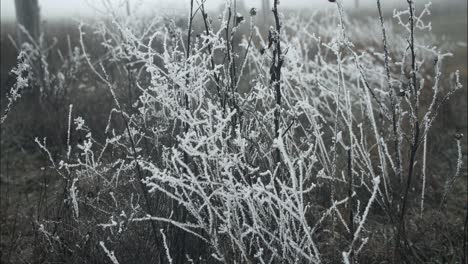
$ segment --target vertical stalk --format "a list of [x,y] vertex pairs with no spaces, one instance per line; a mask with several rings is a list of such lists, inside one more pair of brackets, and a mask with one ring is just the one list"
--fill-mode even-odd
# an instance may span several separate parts
[[[221,94],[220,87],[220,79],[219,75],[215,72],[216,65],[214,61],[214,59],[212,55],[213,50],[212,45],[210,42],[207,47],[207,52],[210,57],[211,69],[213,72],[213,74],[216,86],[217,92],[221,105],[221,106],[225,104],[223,104],[223,98]],[[204,4],[203,0],[200,5],[200,9],[202,16],[204,24],[206,35],[206,36],[210,36],[211,32],[210,23],[209,25],[208,19],[208,15],[205,10]]]
[[[354,203],[352,196],[353,196],[353,185],[352,164],[352,146],[351,144],[348,150],[348,172],[347,170],[349,185],[348,189],[349,209],[349,226],[351,237],[351,239],[355,238],[353,237],[355,232],[354,225],[354,217],[353,213]],[[349,258],[350,264],[354,264],[354,250],[355,249],[351,248]]]
[[[226,23],[225,33],[226,43],[226,54],[228,61],[228,66],[227,70],[229,75],[228,82],[228,88],[232,88],[230,81],[231,81],[231,72],[232,74],[231,67],[231,47],[229,29],[230,31],[230,21],[232,16],[232,12],[230,4],[228,7],[228,15]],[[226,99],[229,97],[229,93],[226,87],[226,90],[224,94],[225,98],[224,99],[224,112],[226,109],[226,102],[231,100]]]
[[[191,37],[193,22],[193,0],[190,0],[190,12],[188,25],[187,42],[186,59],[186,63],[187,63],[190,57],[191,49]],[[184,94],[184,99],[183,97],[184,105],[185,109],[188,113],[190,109],[188,93],[188,91],[187,90]],[[188,87],[189,83],[190,74],[188,71],[185,77],[185,79],[186,88]],[[188,160],[188,155],[185,151],[183,155],[183,160],[186,165]],[[186,121],[184,124],[184,133],[187,133],[189,129],[189,125]]]
[[384,21],[383,16],[381,4],[381,0],[377,0],[377,6],[382,32],[382,38],[384,50],[384,63],[386,72],[386,76],[388,84],[388,90],[390,95],[390,99],[392,119],[392,125],[394,141],[394,147],[397,169],[396,175],[401,183],[402,178],[401,171],[402,173],[401,154],[400,156],[401,151],[399,142],[398,129],[398,122],[396,102],[396,94],[393,86],[391,82],[391,79],[389,63],[389,54],[388,47],[386,30]]
[[419,103],[418,96],[417,87],[416,64],[415,44],[414,37],[415,22],[414,11],[414,4],[413,0],[407,0],[409,7],[410,15],[409,19],[410,25],[410,38],[409,42],[411,55],[411,90],[413,102],[413,111],[412,115],[413,121],[413,133],[410,153],[410,157],[406,184],[404,194],[401,201],[401,210],[398,227],[397,229],[395,250],[397,261],[401,261],[402,254],[401,247],[401,237],[406,242],[405,225],[405,216],[408,202],[409,190],[411,186],[413,175],[413,171],[419,143],[420,131],[418,116]]
[[[193,0],[191,0],[190,3],[190,12],[188,28],[187,45],[187,52],[186,57],[187,61],[190,57],[191,49],[191,35],[193,23]],[[187,92],[186,92],[184,96],[185,103],[185,107],[188,112],[189,109],[189,100]],[[191,74],[187,73],[186,78],[186,84],[188,84],[190,75]],[[189,127],[187,122],[184,129],[186,133],[187,132]]]
[[[282,99],[280,81],[281,83],[281,70],[283,62],[283,58],[282,54],[280,37],[281,31],[281,25],[279,16],[278,11],[278,0],[274,0],[274,5],[272,11],[274,16],[275,22],[275,28],[276,32],[272,35],[274,45],[273,56],[273,61],[272,66],[270,70],[271,78],[271,82],[274,88],[275,92],[276,106],[274,114],[275,138],[279,139],[280,135],[280,115],[281,103]],[[280,162],[280,150],[276,148],[275,156],[276,162]]]
[[[227,27],[226,32],[226,41],[228,50],[227,51],[228,55],[229,75],[229,81],[231,92],[231,97],[230,104],[231,110],[236,108],[236,113],[232,116],[231,121],[232,126],[231,127],[231,132],[232,138],[235,138],[236,132],[237,123],[240,122],[240,110],[237,103],[237,99],[236,95],[237,89],[237,76],[236,61],[235,59],[236,55],[234,49],[234,31],[238,25],[237,16],[237,0],[233,0],[233,12],[232,11],[231,6],[229,6],[229,18],[231,18],[233,13],[234,15],[232,22],[232,27],[229,33],[229,27]],[[229,26],[229,19],[227,23]]]
[[[467,263],[468,259],[468,206],[465,209],[465,216],[464,227],[463,250],[463,254],[462,263]],[[466,193],[466,204],[468,205],[468,180],[467,178]]]
[[[175,236],[173,239],[173,246],[178,247],[179,253],[175,257],[176,263],[183,263],[185,258],[186,246],[186,233],[182,230],[175,230]],[[190,57],[191,51],[191,38],[193,22],[194,15],[193,12],[193,7],[194,1],[190,0],[190,12],[188,26],[187,42],[186,61],[187,64]],[[186,86],[186,90],[184,96],[184,107],[188,115],[190,108],[188,93],[188,88],[190,73],[187,72],[185,82]],[[180,215],[181,222],[185,222],[187,218],[187,214],[182,206],[178,208],[175,203],[173,206],[173,211],[176,212],[175,215]],[[183,157],[183,161],[188,167],[189,159],[188,154],[184,150]],[[189,129],[189,125],[188,122],[185,122],[184,127],[184,133],[187,133]]]

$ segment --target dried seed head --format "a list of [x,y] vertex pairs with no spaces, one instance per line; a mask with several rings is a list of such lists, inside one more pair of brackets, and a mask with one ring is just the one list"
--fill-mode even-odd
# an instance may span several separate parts
[[250,12],[250,16],[255,16],[257,13],[257,9],[255,8],[251,8]]
[[242,14],[238,13],[236,14],[236,18],[235,23],[236,21],[236,26],[237,26],[243,22],[244,22],[244,18]]

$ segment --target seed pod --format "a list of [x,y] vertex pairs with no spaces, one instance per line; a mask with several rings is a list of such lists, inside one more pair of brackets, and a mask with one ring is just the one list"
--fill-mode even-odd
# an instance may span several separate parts
[[244,18],[243,15],[242,15],[239,13],[238,12],[235,19],[236,26],[237,26],[243,22],[244,22]]
[[258,13],[257,12],[256,8],[251,8],[250,12],[250,16],[254,16]]

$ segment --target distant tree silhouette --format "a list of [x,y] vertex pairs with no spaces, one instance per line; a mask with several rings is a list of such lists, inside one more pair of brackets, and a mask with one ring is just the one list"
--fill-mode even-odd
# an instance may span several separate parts
[[[31,42],[30,37],[35,41],[37,41],[40,35],[40,12],[38,0],[15,0],[16,15],[18,27],[17,32],[17,43],[21,44],[25,42]],[[30,36],[21,30],[20,25],[21,25],[26,29]]]
[[265,25],[267,21],[269,16],[270,16],[271,9],[270,4],[270,0],[262,0],[262,7],[263,21]]
[[235,10],[236,12],[241,14],[242,15],[247,15],[248,10],[247,9],[245,3],[245,1],[243,0],[236,0],[235,3]]

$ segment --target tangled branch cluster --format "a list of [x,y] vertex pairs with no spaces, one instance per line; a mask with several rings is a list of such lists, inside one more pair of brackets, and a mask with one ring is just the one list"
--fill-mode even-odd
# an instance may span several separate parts
[[[145,223],[158,248],[161,262],[185,262],[194,258],[231,263],[327,263],[337,254],[344,263],[352,263],[366,245],[372,231],[365,226],[373,214],[383,213],[395,228],[395,259],[404,255],[404,227],[408,204],[408,190],[414,186],[415,169],[425,175],[425,155],[420,155],[419,147],[426,144],[428,134],[440,107],[461,86],[457,72],[452,77],[452,86],[443,87],[441,70],[444,59],[452,55],[424,43],[427,39],[415,37],[415,32],[425,32],[430,26],[422,21],[429,10],[429,4],[418,11],[410,0],[407,10],[395,12],[394,16],[406,31],[402,35],[384,22],[379,0],[380,22],[362,22],[372,34],[364,34],[363,26],[347,18],[340,1],[335,2],[336,9],[329,13],[316,13],[310,18],[282,16],[276,0],[274,6],[275,26],[270,28],[268,35],[256,26],[255,10],[251,11],[249,22],[239,18],[234,1],[228,1],[218,24],[206,12],[203,1],[197,6],[192,1],[188,30],[167,19],[157,18],[149,22],[111,12],[107,20],[95,25],[94,31],[107,51],[105,59],[95,60],[84,43],[86,25],[81,25],[81,51],[94,75],[112,93],[115,107],[109,115],[105,143],[96,139],[83,120],[70,109],[67,156],[58,162],[49,156],[54,167],[67,181],[65,197],[71,211],[72,225],[83,226],[98,238],[100,246],[111,261],[117,264],[124,253],[114,249],[120,236]],[[181,250],[181,240],[201,242],[205,251]],[[246,23],[250,30],[240,41],[237,34]],[[75,146],[70,146],[70,136],[84,139]],[[424,210],[424,182],[422,184],[420,211]],[[51,244],[55,243],[50,231],[43,229]],[[113,65],[119,70],[120,76],[112,75]],[[45,142],[36,141],[46,151]],[[420,103],[427,96],[430,104]],[[414,166],[419,159],[423,167]]]

